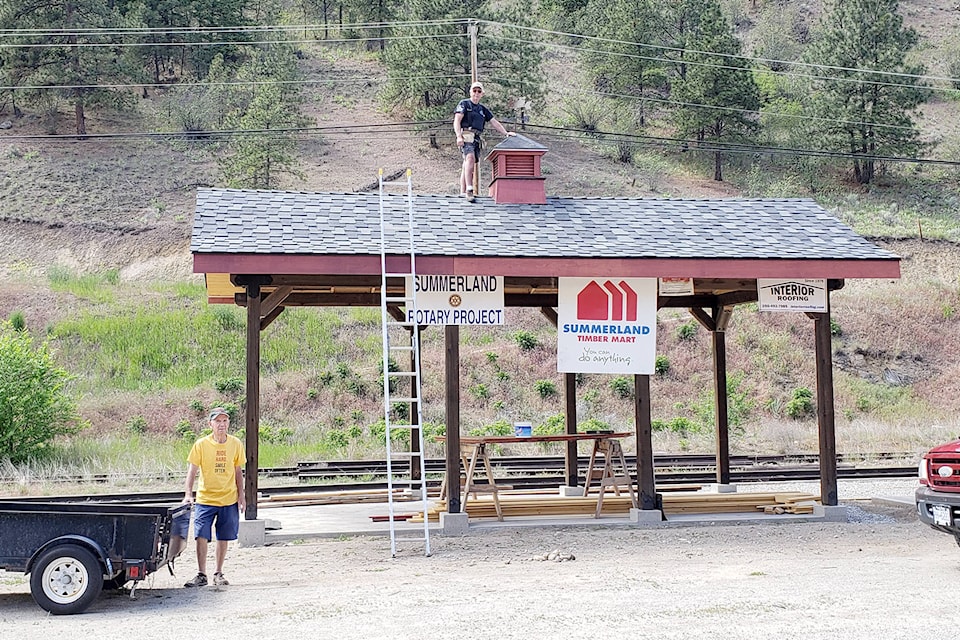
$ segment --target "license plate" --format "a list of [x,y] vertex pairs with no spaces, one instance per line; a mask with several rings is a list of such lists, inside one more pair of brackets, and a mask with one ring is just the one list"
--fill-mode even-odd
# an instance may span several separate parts
[[933,521],[935,525],[949,526],[952,524],[952,518],[951,507],[947,505],[938,505],[934,504],[932,508]]

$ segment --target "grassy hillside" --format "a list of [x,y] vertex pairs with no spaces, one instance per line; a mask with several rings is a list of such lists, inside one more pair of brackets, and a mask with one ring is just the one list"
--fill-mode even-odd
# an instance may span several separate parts
[[[243,317],[240,309],[207,306],[200,277],[193,275],[188,247],[195,188],[218,183],[218,147],[208,141],[176,142],[153,139],[34,140],[9,137],[42,132],[41,116],[29,113],[0,135],[0,234],[0,318],[20,311],[37,339],[48,339],[58,361],[73,374],[90,435],[108,443],[130,437],[155,439],[158,464],[178,464],[182,457],[169,443],[182,441],[202,426],[205,407],[240,402],[243,370]],[[836,393],[839,447],[842,452],[919,451],[960,431],[960,362],[953,353],[960,341],[960,173],[954,166],[889,165],[874,185],[855,187],[844,164],[794,165],[777,158],[740,158],[725,172],[726,182],[711,181],[710,159],[637,147],[625,163],[616,147],[597,140],[542,131],[527,133],[551,149],[543,161],[549,195],[656,197],[800,196],[815,198],[839,218],[904,258],[902,281],[853,281],[834,296]],[[377,310],[301,310],[289,310],[264,334],[262,412],[266,442],[263,464],[289,464],[298,458],[379,455],[379,318]],[[727,336],[735,452],[815,451],[817,430],[802,390],[814,388],[812,322],[796,314],[760,314],[748,306],[737,310]],[[555,331],[536,312],[512,310],[505,327],[462,331],[463,428],[469,432],[523,419],[547,425],[562,411],[562,380],[555,370]],[[297,190],[354,191],[374,181],[377,169],[412,167],[417,191],[455,193],[459,160],[451,136],[441,136],[438,150],[420,133],[395,133],[387,145],[380,135],[330,133],[301,139],[299,151],[304,177],[284,185]],[[709,336],[682,311],[662,311],[657,322],[662,371],[652,382],[658,451],[712,449]],[[382,113],[375,87],[338,82],[337,78],[384,73],[374,58],[362,52],[319,46],[305,48],[304,68],[329,82],[309,87],[309,112],[321,126],[403,120],[403,114]],[[584,376],[579,391],[579,416],[618,428],[632,427],[630,386],[610,377]],[[907,19],[925,34],[923,54],[935,74],[951,42],[946,27],[959,21],[947,2],[902,2]],[[924,136],[939,143],[940,156],[960,159],[959,98],[945,96],[925,107]],[[93,111],[87,126],[91,132],[152,131],[161,116],[165,94],[155,91],[133,114]],[[553,99],[537,119],[541,124],[562,125],[569,116],[564,91],[577,83],[575,60],[557,53],[548,64]],[[425,334],[426,421],[442,424],[442,335],[435,329]],[[727,3],[741,12],[744,39],[756,41],[764,19],[750,2]]]

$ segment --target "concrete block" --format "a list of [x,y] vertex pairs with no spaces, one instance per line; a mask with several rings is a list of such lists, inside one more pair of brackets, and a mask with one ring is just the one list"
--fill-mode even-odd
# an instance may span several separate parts
[[469,519],[467,513],[458,513],[440,512],[440,529],[441,535],[450,536],[462,535],[466,534],[469,528]]
[[562,497],[580,497],[584,495],[584,488],[577,486],[559,486],[559,495]]
[[630,521],[635,523],[649,526],[650,525],[659,525],[663,520],[661,511],[656,509],[643,510],[641,509],[631,508],[629,512]]
[[239,526],[238,542],[241,547],[245,547],[264,546],[266,538],[266,523],[264,519],[250,520],[245,520],[241,519]]
[[847,519],[847,508],[842,505],[832,506],[816,505],[814,508],[814,516],[823,517],[825,521],[834,522],[845,522]]

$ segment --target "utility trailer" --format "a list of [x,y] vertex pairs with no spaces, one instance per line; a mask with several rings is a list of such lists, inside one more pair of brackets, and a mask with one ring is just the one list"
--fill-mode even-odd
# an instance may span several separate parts
[[0,504],[0,569],[29,573],[31,594],[39,606],[53,614],[71,614],[83,612],[94,602],[104,588],[119,588],[130,581],[134,582],[134,591],[141,580],[173,560],[170,543],[175,521],[190,517],[191,505],[152,502],[126,503],[89,500],[56,501],[17,500],[1,499]]

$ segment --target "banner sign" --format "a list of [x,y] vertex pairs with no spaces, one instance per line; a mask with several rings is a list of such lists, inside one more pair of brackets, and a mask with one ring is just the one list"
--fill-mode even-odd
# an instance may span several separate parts
[[656,348],[657,278],[566,278],[560,277],[558,284],[558,372],[569,372],[624,374],[654,374]]
[[417,308],[415,317],[412,309],[408,308],[406,312],[407,321],[423,325],[477,325],[488,326],[504,324],[504,276],[424,275],[417,274],[415,289],[412,276],[406,277],[406,291],[415,291]]
[[827,279],[797,279],[793,280],[775,279],[757,279],[759,311],[814,312],[827,312]]

